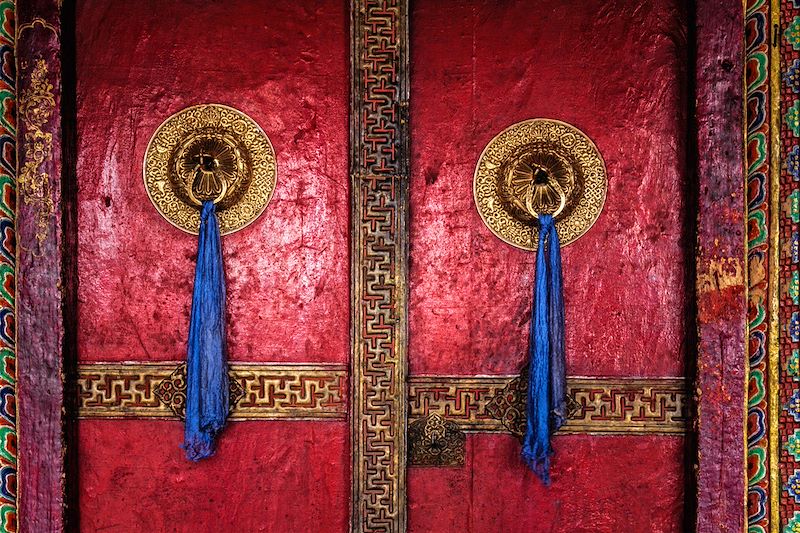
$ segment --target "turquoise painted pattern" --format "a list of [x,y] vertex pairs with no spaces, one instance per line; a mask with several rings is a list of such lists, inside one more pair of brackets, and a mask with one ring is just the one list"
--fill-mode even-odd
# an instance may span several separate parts
[[748,316],[749,332],[748,345],[749,369],[747,435],[748,533],[766,533],[769,529],[769,483],[767,454],[768,450],[766,377],[768,372],[766,343],[768,322],[766,303],[767,299],[769,240],[768,228],[769,130],[769,54],[768,39],[769,3],[765,0],[748,0],[746,4],[745,33],[746,54],[747,192],[747,242],[750,277]]

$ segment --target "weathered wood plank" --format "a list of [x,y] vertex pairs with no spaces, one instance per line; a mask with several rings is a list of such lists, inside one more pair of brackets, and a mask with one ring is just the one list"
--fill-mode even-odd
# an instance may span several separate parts
[[696,4],[696,35],[697,49],[695,74],[698,198],[696,265],[697,345],[696,393],[697,397],[697,511],[696,526],[698,533],[741,532],[744,526],[744,499],[746,478],[744,452],[745,332],[746,313],[744,263],[744,222],[743,107],[743,5],[739,1],[699,0]]

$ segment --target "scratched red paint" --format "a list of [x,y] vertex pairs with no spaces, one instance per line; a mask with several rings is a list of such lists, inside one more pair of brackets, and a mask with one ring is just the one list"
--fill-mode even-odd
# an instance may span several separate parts
[[540,533],[570,532],[593,533],[650,533],[683,532],[682,523],[683,493],[675,488],[684,484],[684,470],[681,463],[683,439],[671,437],[644,438],[633,436],[597,437],[582,435],[557,437],[554,444],[563,451],[554,459],[552,484],[550,488],[543,487],[533,474],[519,464],[519,441],[508,435],[475,434],[467,437],[466,466],[457,468],[412,468],[409,472],[409,533],[483,533],[492,532],[515,533],[531,532]]
[[220,441],[216,456],[199,465],[188,465],[181,450],[171,444],[182,439],[182,425],[178,422],[156,422],[140,420],[95,420],[81,422],[82,451],[80,464],[81,504],[81,530],[89,532],[105,531],[125,533],[139,531],[182,533],[329,532],[346,532],[349,528],[349,483],[345,483],[349,468],[346,422],[268,422],[269,431],[263,431],[265,424],[246,422],[231,424]]
[[305,7],[293,2],[270,2],[268,6],[242,0],[222,3],[160,1],[115,3],[99,1],[81,3],[78,12],[78,63],[80,286],[80,351],[82,360],[172,360],[184,357],[197,238],[174,228],[155,211],[142,185],[141,168],[146,145],[158,125],[171,114],[189,105],[213,102],[229,104],[251,115],[269,135],[277,154],[278,186],[268,210],[251,227],[223,239],[229,299],[229,352],[234,360],[347,362],[349,350],[348,177],[348,41],[346,5],[332,0]]
[[515,373],[525,356],[535,256],[504,244],[485,228],[473,205],[472,178],[478,156],[493,136],[510,124],[532,117],[556,118],[576,125],[596,142],[608,168],[609,188],[604,212],[589,233],[563,250],[569,371],[573,374],[632,376],[683,375],[686,299],[684,230],[685,144],[685,22],[675,2],[576,0],[557,2],[494,2],[488,1],[414,3],[412,18],[412,121],[410,360],[412,373]]
[[[472,176],[481,150],[495,134],[514,122],[535,117],[556,118],[576,125],[593,139],[606,160],[609,178],[608,200],[600,219],[588,234],[563,250],[569,374],[613,376],[681,376],[686,370],[687,258],[693,258],[685,237],[686,205],[686,16],[680,1],[649,2],[638,0],[493,1],[449,2],[436,0],[411,4],[411,131],[412,135],[410,329],[409,363],[412,374],[480,374],[517,373],[525,358],[535,256],[502,243],[484,226],[473,205]],[[544,491],[519,459],[519,444],[505,436],[469,436],[468,465],[462,469],[412,469],[409,475],[410,531],[559,531],[683,531],[683,437],[557,437],[552,489]]]
[[[79,143],[79,347],[81,361],[174,360],[184,359],[196,238],[172,227],[154,210],[142,186],[141,167],[146,144],[156,127],[169,115],[189,105],[212,102],[229,104],[251,115],[272,139],[278,162],[278,188],[265,214],[249,228],[223,239],[228,295],[230,360],[245,361],[346,362],[349,356],[348,131],[349,48],[347,3],[329,0],[306,4],[285,0],[263,3],[241,0],[218,2],[152,0],[131,2],[80,1],[77,16],[77,59]],[[158,421],[84,421],[80,423],[80,512],[84,530],[146,531],[346,531],[350,488],[346,422],[232,422],[220,440],[217,457],[194,466],[181,458],[181,423]]]

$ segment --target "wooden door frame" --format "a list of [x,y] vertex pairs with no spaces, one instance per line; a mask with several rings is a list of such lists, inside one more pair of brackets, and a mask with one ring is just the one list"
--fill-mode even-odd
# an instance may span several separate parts
[[[21,532],[69,530],[76,515],[71,507],[74,469],[70,428],[76,407],[67,402],[76,371],[75,299],[76,289],[76,175],[74,155],[74,14],[69,2],[58,0],[18,0],[15,37],[1,58],[6,72],[12,55],[16,64],[16,87],[2,96],[3,108],[15,123],[0,126],[0,136],[17,144],[16,307],[4,307],[16,322],[16,381],[18,456],[0,454],[0,468],[17,468],[18,490],[16,509]],[[351,129],[352,363],[353,491],[352,532],[403,531],[407,528],[405,494],[407,403],[407,241],[409,162],[408,97],[409,21],[408,0],[352,0],[352,71]],[[697,246],[695,256],[697,348],[695,431],[697,454],[696,531],[744,531],[746,520],[745,380],[749,370],[746,345],[747,302],[756,298],[747,288],[746,238],[748,234],[746,200],[753,206],[745,181],[744,73],[746,68],[743,3],[730,0],[697,0],[691,29],[696,52],[693,62],[696,127],[690,133],[696,164]],[[779,262],[777,233],[779,160],[775,149],[767,160],[770,193],[763,204],[769,219],[768,256]],[[778,339],[777,268],[768,269],[767,334]],[[748,17],[773,16],[778,4],[752,2]],[[781,97],[776,63],[768,75],[769,95]],[[776,443],[771,440],[766,467],[777,476]],[[774,107],[768,138],[779,141]],[[770,503],[781,488],[776,476],[768,491]],[[771,368],[777,368],[777,351],[771,351]],[[3,508],[14,516],[14,501]],[[772,397],[771,410],[777,410],[776,396]],[[7,112],[17,103],[17,116]],[[766,56],[779,63],[772,51]]]

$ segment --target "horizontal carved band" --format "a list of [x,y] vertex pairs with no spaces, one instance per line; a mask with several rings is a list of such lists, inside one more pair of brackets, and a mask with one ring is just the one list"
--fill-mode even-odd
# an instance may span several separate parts
[[[679,434],[685,432],[688,416],[687,390],[685,380],[678,378],[617,378],[569,377],[570,418],[560,433],[623,434]],[[347,419],[346,391],[348,374],[346,365],[258,363],[231,364],[232,420],[306,419]],[[504,432],[519,433],[524,425],[524,377],[507,376],[412,376],[408,382],[410,423],[436,414],[467,432]],[[185,387],[183,379],[184,365],[176,362],[152,363],[83,363],[79,368],[79,417],[84,418],[177,418],[181,416]]]
[[[688,416],[687,387],[685,380],[678,378],[620,378],[568,377],[569,420],[558,433],[621,434],[680,434],[686,431]],[[520,376],[468,377],[416,376],[409,383],[409,418],[411,422],[436,414],[458,425],[464,432],[507,432],[520,434],[524,426],[525,390],[528,384]]]
[[[248,420],[275,419],[347,419],[346,390],[348,374],[346,365],[299,364],[253,364],[239,363],[230,365],[232,400],[231,419]],[[99,363],[79,365],[78,389],[79,399],[79,418],[175,418],[181,416],[185,395],[184,366],[179,363],[126,363]]]

